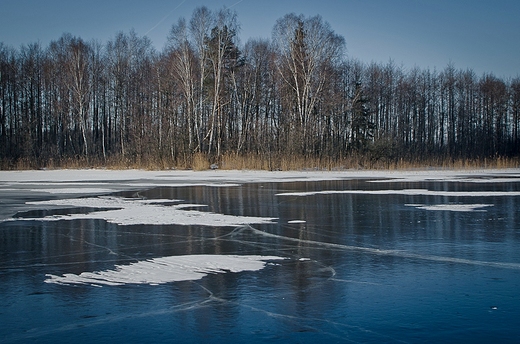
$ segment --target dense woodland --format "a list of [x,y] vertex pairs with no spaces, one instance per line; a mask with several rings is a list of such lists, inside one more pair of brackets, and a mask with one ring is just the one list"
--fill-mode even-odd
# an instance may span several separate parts
[[0,43],[0,156],[2,168],[59,166],[71,161],[78,161],[87,166],[119,162],[127,166],[145,166],[190,168],[196,157],[221,165],[224,157],[254,157],[265,162],[265,168],[276,169],[284,157],[298,157],[312,161],[342,161],[353,156],[370,164],[390,164],[398,160],[418,161],[467,159],[474,160],[518,157],[520,150],[520,78],[503,80],[491,74],[477,75],[471,70],[459,70],[449,65],[442,70],[406,69],[391,62],[385,64],[365,63],[347,57],[345,39],[334,32],[320,16],[307,17],[290,14],[276,21],[271,39],[250,39],[242,45],[238,40],[239,23],[235,13],[225,9],[215,12],[203,7],[196,9],[189,20],[182,18],[172,26],[166,47],[160,52],[155,50],[150,40],[133,32],[117,34],[107,43],[91,42],[66,34],[43,48],[38,42],[15,49]]

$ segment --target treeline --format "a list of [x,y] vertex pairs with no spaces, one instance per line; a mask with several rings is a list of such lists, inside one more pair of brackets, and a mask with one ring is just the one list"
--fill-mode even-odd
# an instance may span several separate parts
[[432,159],[476,159],[517,157],[520,151],[520,79],[502,80],[490,74],[478,76],[471,70],[458,70],[450,65],[443,70],[405,69],[394,64],[367,64],[345,57],[345,39],[334,32],[322,18],[287,15],[276,22],[271,39],[250,39],[242,46],[236,37],[239,27],[235,13],[225,9],[214,12],[203,6],[195,10],[189,21],[182,18],[172,26],[166,47],[160,52],[156,51],[147,37],[140,37],[134,32],[120,33],[104,44],[86,41],[67,34],[45,47],[35,43],[16,49],[0,44],[0,157],[3,168],[18,167],[22,161],[30,167],[42,167],[67,161],[80,161],[86,164],[104,164],[115,160],[130,165],[145,165],[190,167],[194,158],[202,156],[218,164],[224,156],[254,156],[269,162],[268,168],[278,168],[275,162],[284,157],[338,161],[349,156],[360,156],[366,161],[389,163],[398,159],[417,161]]

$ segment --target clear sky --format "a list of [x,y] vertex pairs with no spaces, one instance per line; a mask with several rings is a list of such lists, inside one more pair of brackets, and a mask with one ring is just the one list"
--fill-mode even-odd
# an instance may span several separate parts
[[329,23],[334,31],[345,38],[349,56],[365,62],[375,61],[385,63],[392,59],[394,63],[407,69],[414,67],[442,70],[450,63],[458,69],[470,68],[478,74],[492,73],[501,78],[520,77],[520,0],[276,0],[56,0],[0,0],[0,42],[17,48],[24,44],[40,42],[46,47],[51,40],[58,39],[65,31],[86,40],[96,39],[103,43],[114,37],[118,31],[128,32],[133,28],[140,35],[147,35],[159,51],[163,48],[172,23],[182,16],[189,20],[195,8],[204,5],[213,11],[225,6],[237,12],[241,28],[240,36],[243,44],[249,38],[270,38],[272,29],[276,20],[291,12],[312,16],[318,14]]

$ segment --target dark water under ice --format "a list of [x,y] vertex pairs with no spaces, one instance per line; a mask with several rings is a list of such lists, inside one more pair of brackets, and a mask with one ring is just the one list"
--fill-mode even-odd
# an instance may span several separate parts
[[[406,342],[517,342],[520,337],[520,197],[503,192],[520,191],[520,182],[499,183],[435,182],[395,183],[354,180],[340,181],[248,184],[225,187],[196,186],[182,187],[161,187],[115,195],[151,199],[169,199],[208,206],[198,210],[230,215],[278,218],[271,223],[226,227],[167,225],[119,225],[98,219],[41,221],[37,218],[68,214],[89,213],[100,209],[42,206],[42,210],[17,214],[16,221],[0,222],[0,343],[107,343],[183,343],[278,342],[283,343]],[[52,275],[114,270],[116,265],[126,265],[155,258],[197,254],[278,256],[289,259],[267,262],[263,270],[211,273],[202,279],[173,282],[156,285],[129,283],[115,286],[83,284],[64,285],[44,282]],[[485,196],[451,196],[433,193],[422,195],[371,193],[323,193],[324,190],[385,190],[426,189],[433,191],[499,192]],[[481,205],[466,211],[454,211],[450,208],[425,209],[418,205],[465,205]],[[278,194],[310,191],[322,192],[304,196]]]

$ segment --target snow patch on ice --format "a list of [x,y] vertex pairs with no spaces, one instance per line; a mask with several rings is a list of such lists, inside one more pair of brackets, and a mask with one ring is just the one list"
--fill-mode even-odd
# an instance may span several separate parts
[[381,179],[368,181],[374,183],[392,183],[415,182],[448,182],[471,183],[503,183],[520,182],[520,176],[516,175],[517,176],[505,177],[483,177],[479,178],[459,177],[455,177],[455,178],[447,176],[434,177],[420,176],[408,176],[403,178]]
[[72,188],[69,187],[65,188],[42,189],[32,189],[28,191],[35,192],[41,192],[55,194],[101,194],[112,193],[115,191],[114,190],[103,188],[85,188],[87,187],[79,188]]
[[156,181],[158,182],[140,183],[129,183],[132,187],[143,188],[166,187],[213,187],[217,188],[238,187],[242,185],[238,183],[193,183],[189,182],[175,183],[171,183],[165,182],[161,180]]
[[84,214],[57,215],[38,218],[17,218],[17,220],[29,220],[50,221],[84,219],[101,219],[111,223],[122,225],[169,225],[173,224],[182,225],[227,226],[239,226],[248,224],[272,223],[276,218],[255,217],[230,215],[187,209],[185,208],[202,207],[206,205],[192,204],[178,204],[166,206],[161,204],[174,202],[177,200],[156,200],[124,198],[108,196],[109,197],[100,197],[69,199],[65,199],[31,202],[27,202],[27,204],[43,206],[47,205],[56,206],[68,206],[98,208],[103,208],[103,210]]
[[0,192],[21,192],[42,193],[46,193],[59,195],[62,194],[83,194],[87,195],[90,194],[97,195],[102,194],[113,193],[114,190],[106,188],[83,187],[79,188],[75,188],[69,187],[65,188],[53,188],[27,189],[5,188],[0,189]]
[[278,193],[277,196],[285,196],[302,197],[319,195],[340,194],[357,194],[380,195],[398,195],[421,196],[435,196],[458,197],[488,197],[511,196],[520,196],[520,191],[480,191],[476,192],[470,191],[435,191],[424,189],[403,189],[401,190],[327,190],[321,191],[299,192]]
[[485,208],[495,206],[492,204],[441,204],[433,205],[411,204],[405,204],[406,206],[413,207],[420,209],[432,211],[444,211],[467,212],[471,212],[476,211],[483,212],[488,211],[482,208]]
[[265,267],[268,261],[287,259],[282,257],[253,255],[240,256],[234,255],[185,255],[156,258],[127,265],[116,265],[114,270],[108,270],[92,272],[83,272],[79,274],[65,274],[61,276],[47,274],[45,282],[64,285],[75,285],[112,286],[130,284],[142,284],[157,285],[171,282],[195,280],[201,279],[209,274],[213,274],[230,272],[257,271]]

